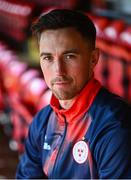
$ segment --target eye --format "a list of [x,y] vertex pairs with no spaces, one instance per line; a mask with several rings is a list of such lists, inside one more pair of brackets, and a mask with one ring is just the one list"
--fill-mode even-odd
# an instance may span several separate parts
[[64,54],[64,59],[67,60],[75,59],[76,57],[76,55],[74,54],[66,54],[65,56]]
[[50,61],[49,62],[53,60],[53,57],[49,55],[48,56],[44,56],[43,55],[42,60],[46,61]]

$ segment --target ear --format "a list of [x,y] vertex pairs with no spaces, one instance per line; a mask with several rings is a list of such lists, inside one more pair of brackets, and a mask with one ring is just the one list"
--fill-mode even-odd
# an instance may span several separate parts
[[92,69],[95,67],[98,62],[99,58],[99,56],[100,52],[98,48],[96,48],[92,51],[91,60],[91,65]]

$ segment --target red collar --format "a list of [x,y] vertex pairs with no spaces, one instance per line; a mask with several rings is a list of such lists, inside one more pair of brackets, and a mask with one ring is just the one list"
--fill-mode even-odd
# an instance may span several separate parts
[[52,95],[50,103],[51,106],[57,115],[60,122],[63,122],[64,118],[63,117],[64,115],[67,121],[67,122],[71,122],[75,119],[76,120],[78,119],[88,110],[94,99],[101,87],[101,85],[96,79],[92,78],[83,89],[79,95],[76,99],[74,103],[71,108],[67,110],[64,109],[60,109],[60,105],[58,99],[53,95]]

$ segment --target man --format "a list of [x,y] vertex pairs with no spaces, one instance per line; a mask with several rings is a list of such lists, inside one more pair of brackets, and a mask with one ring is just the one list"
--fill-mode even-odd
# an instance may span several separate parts
[[34,23],[32,28],[34,33],[37,35],[39,43],[40,59],[40,63],[44,76],[45,81],[52,92],[52,95],[50,105],[41,110],[35,117],[30,127],[28,136],[25,145],[25,152],[22,157],[16,173],[16,178],[25,179],[41,178],[70,179],[88,179],[95,178],[106,179],[131,178],[131,128],[130,124],[131,116],[131,107],[119,97],[110,93],[104,88],[100,84],[93,76],[93,70],[98,61],[99,55],[99,50],[95,47],[96,31],[92,21],[86,16],[76,11],[61,9],[56,9],[44,14],[42,14],[38,20]]

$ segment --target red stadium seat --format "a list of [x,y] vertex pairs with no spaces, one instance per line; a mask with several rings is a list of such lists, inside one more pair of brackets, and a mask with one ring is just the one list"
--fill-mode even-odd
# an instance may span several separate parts
[[130,48],[131,48],[131,26],[128,25],[120,34],[120,40],[122,45],[127,47]]
[[115,43],[117,42],[118,44],[120,40],[119,39],[119,35],[123,30],[125,27],[125,23],[123,21],[119,20],[113,20],[104,30],[104,32],[106,39],[111,41]]

